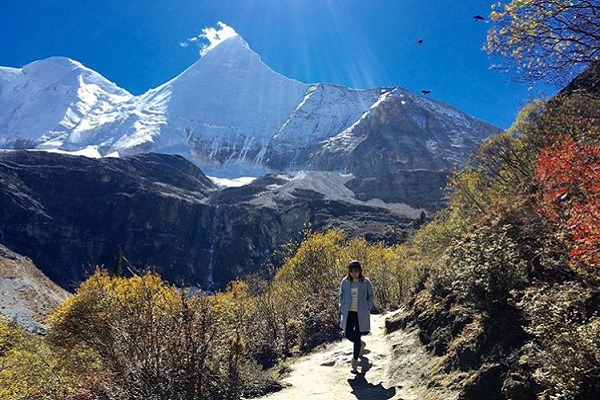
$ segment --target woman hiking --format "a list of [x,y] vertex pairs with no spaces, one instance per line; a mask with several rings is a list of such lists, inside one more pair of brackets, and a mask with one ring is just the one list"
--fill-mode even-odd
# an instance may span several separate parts
[[340,327],[344,330],[346,338],[353,343],[353,356],[351,363],[353,373],[357,373],[358,358],[363,356],[366,344],[360,337],[370,332],[370,312],[374,303],[374,293],[372,285],[369,279],[362,275],[362,267],[359,261],[353,259],[348,266],[348,273],[341,281],[339,297],[339,305],[341,316]]

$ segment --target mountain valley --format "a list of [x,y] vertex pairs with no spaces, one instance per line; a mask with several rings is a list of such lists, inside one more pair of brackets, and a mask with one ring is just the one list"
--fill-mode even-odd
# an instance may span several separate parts
[[[110,266],[121,251],[132,268],[154,268],[175,284],[197,285],[209,290],[224,288],[230,280],[258,270],[263,276],[280,245],[298,239],[306,225],[317,231],[337,227],[351,235],[394,244],[405,240],[419,223],[445,205],[445,187],[450,175],[483,139],[500,130],[450,106],[397,87],[359,90],[324,83],[306,84],[286,78],[270,69],[239,35],[223,41],[177,77],[136,97],[74,60],[55,56],[18,68],[0,67],[0,147],[6,150],[0,154],[0,243],[30,258],[52,279],[65,288],[73,288],[98,265]],[[205,173],[217,178],[256,178],[248,185],[225,188],[217,186]],[[82,154],[100,158],[86,158],[67,154]]]

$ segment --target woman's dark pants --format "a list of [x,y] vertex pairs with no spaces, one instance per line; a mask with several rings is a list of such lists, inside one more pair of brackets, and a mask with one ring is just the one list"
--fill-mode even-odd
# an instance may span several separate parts
[[357,312],[349,311],[348,313],[345,332],[347,339],[353,342],[353,358],[358,360],[360,351],[361,341],[361,334],[359,326],[358,316]]

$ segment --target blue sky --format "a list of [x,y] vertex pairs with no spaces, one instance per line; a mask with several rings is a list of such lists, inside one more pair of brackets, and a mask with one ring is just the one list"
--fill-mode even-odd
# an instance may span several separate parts
[[[83,63],[134,94],[140,94],[173,78],[198,59],[198,42],[188,42],[206,27],[216,27],[219,20],[236,30],[273,70],[305,83],[326,82],[357,88],[400,86],[412,91],[431,90],[431,97],[453,105],[474,116],[506,128],[512,123],[519,109],[532,99],[554,94],[555,88],[538,86],[531,89],[490,68],[493,61],[481,49],[490,24],[472,19],[475,14],[488,15],[491,3],[484,0],[169,0],[0,0],[0,65],[16,67],[50,56],[67,56]],[[420,38],[424,44],[416,45]]]

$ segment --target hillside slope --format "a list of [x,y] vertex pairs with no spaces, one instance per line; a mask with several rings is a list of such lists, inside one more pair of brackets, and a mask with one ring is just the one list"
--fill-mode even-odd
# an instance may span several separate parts
[[34,265],[31,260],[14,252],[0,244],[0,312],[10,321],[14,320],[20,325],[31,331],[39,332],[45,330],[44,319],[63,301],[67,298],[68,293],[53,282]]

